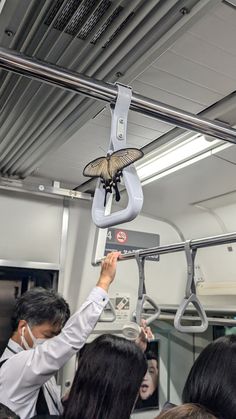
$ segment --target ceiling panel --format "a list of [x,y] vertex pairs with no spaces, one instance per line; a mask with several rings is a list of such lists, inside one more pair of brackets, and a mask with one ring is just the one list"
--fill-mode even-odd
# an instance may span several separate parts
[[144,202],[143,211],[157,217],[162,217],[172,219],[176,216],[189,212],[199,212],[200,210],[191,207],[191,204],[197,201],[205,200],[218,195],[233,191],[235,190],[236,169],[236,165],[227,162],[212,156],[207,158],[164,177],[143,187],[144,195]]
[[155,67],[166,72],[167,73],[172,74],[184,80],[192,82],[195,86],[199,86],[211,91],[219,93],[225,96],[235,90],[235,79],[232,78],[216,71],[199,63],[192,61],[188,55],[188,57],[184,57],[177,54],[171,49],[163,54],[160,58],[153,63],[153,67]]
[[174,45],[171,50],[177,54],[193,61],[194,62],[199,63],[215,71],[230,77],[236,81],[236,74],[235,70],[236,66],[236,55],[233,55],[212,44],[208,43],[206,39],[204,40],[199,38],[188,32],[184,35]]
[[236,21],[235,16],[236,10],[226,4],[223,3],[213,11],[213,14],[217,16],[223,20],[228,24],[229,22],[236,26]]
[[[189,32],[194,35],[200,38],[206,42],[217,47],[218,48],[223,50],[223,51],[236,56],[236,50],[235,35],[236,25],[229,21],[226,24],[225,20],[220,19],[218,16],[211,14],[202,19],[198,22],[191,28]],[[231,14],[236,18],[236,11],[231,9]]]
[[216,157],[224,159],[236,165],[236,145],[232,145],[231,147],[227,148],[224,150],[216,154]]
[[[162,122],[152,118],[148,118],[134,112],[130,111],[128,117],[128,138],[130,133],[139,136],[148,138],[151,140],[172,128],[173,127],[169,124],[162,123]],[[95,118],[90,122],[96,125],[105,127],[110,130],[111,121],[110,112],[107,108]]]
[[184,110],[187,110],[192,113],[197,113],[204,109],[204,105],[177,95],[170,93],[163,89],[163,90],[137,80],[135,80],[133,84],[135,90],[141,94],[150,98],[167,104]]
[[174,75],[172,75],[167,72],[158,69],[152,66],[139,77],[138,80],[154,87],[159,88],[168,92],[192,101],[203,105],[208,106],[216,102],[222,98],[222,94],[217,93],[211,90],[194,83],[185,80],[181,77]]
[[131,111],[129,113],[129,122],[131,122],[137,125],[137,127],[142,126],[144,126],[154,130],[158,132],[160,132],[164,133],[170,130],[173,126],[167,123],[160,121],[160,120],[145,116],[141,114]]

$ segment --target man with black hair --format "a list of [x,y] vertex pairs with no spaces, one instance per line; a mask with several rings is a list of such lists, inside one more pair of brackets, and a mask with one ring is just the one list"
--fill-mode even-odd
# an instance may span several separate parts
[[116,263],[120,253],[114,252],[107,255],[106,259],[102,263],[101,272],[97,285],[91,292],[88,298],[78,311],[68,320],[70,313],[68,305],[62,297],[53,291],[40,288],[33,289],[27,292],[17,301],[12,321],[13,333],[0,360],[0,401],[18,414],[23,419],[27,419],[37,414],[47,414],[58,415],[62,413],[62,408],[59,391],[54,375],[84,344],[95,326],[108,300],[107,292],[116,272]]

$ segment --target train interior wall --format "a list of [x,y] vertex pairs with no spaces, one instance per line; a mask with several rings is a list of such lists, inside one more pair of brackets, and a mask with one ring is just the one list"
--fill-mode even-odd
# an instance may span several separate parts
[[[1,216],[0,221],[0,247],[2,260],[20,262],[33,262],[53,264],[59,267],[59,290],[68,301],[73,312],[80,306],[97,280],[100,268],[91,265],[96,229],[91,219],[91,204],[85,201],[69,200],[64,208],[62,199],[58,199],[4,191],[0,195]],[[162,405],[168,397],[173,403],[179,403],[184,382],[194,359],[200,351],[212,338],[212,328],[200,336],[181,334],[174,330],[171,324],[164,322],[156,322],[153,327],[156,339],[160,339],[160,401]],[[200,211],[193,216],[186,214],[172,221],[178,228],[165,221],[142,215],[132,222],[123,225],[122,228],[160,234],[160,245],[182,241],[179,231],[187,239],[199,238],[222,233],[222,225],[227,232],[236,231],[235,204],[214,209],[218,216]],[[186,264],[183,252],[161,255],[159,262],[146,261],[146,281],[147,291],[158,304],[179,304],[184,295],[186,279]],[[233,244],[229,252],[228,246],[220,246],[198,250],[196,263],[200,266],[204,281],[221,282],[233,282],[235,278],[235,245]],[[138,272],[135,260],[118,263],[116,278],[110,289],[110,297],[122,292],[130,297],[131,304],[130,311],[134,310],[137,296],[138,280]],[[201,298],[205,304],[226,307],[233,305],[235,296],[225,295],[208,295]],[[65,391],[65,383],[73,378],[75,363],[73,359],[65,368],[61,376],[63,391]],[[115,323],[99,323],[93,336],[100,332],[111,331],[115,332],[122,326]],[[63,239],[63,227],[65,208],[68,212],[68,225],[67,240]],[[153,418],[154,411],[135,415],[133,417]],[[222,221],[219,225],[219,216]]]

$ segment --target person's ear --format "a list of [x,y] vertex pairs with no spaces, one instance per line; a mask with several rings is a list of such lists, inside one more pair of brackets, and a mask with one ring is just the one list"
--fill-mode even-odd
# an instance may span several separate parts
[[26,320],[20,320],[18,324],[18,326],[17,330],[20,336],[22,335],[23,329],[24,328],[25,328],[27,324]]

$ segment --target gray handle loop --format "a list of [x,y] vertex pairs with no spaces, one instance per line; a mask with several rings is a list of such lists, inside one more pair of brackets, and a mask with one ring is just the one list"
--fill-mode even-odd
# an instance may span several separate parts
[[[139,325],[141,324],[141,320],[144,319],[146,321],[146,325],[148,326],[157,319],[159,318],[161,311],[159,307],[156,304],[149,296],[145,295],[143,295],[142,299],[138,299],[138,300],[135,313],[134,314],[136,321]],[[151,315],[148,315],[148,314],[144,312],[144,306],[145,302],[147,302],[155,309],[155,313]]]
[[[105,192],[101,180],[98,180],[93,200],[92,211],[92,218],[96,226],[103,228],[107,228],[119,224],[133,220],[141,211],[143,203],[143,194],[141,184],[134,165],[131,165],[123,169],[123,180],[128,196],[128,203],[126,208],[109,214],[106,213],[104,206],[104,196]],[[118,95],[114,109],[111,107],[111,135],[110,139],[109,152],[113,152],[126,147],[127,122],[128,112],[131,100],[132,92],[131,88],[117,84],[118,88]]]
[[[184,333],[201,333],[207,330],[208,326],[208,320],[205,312],[199,300],[195,294],[191,294],[188,298],[184,298],[179,307],[176,313],[174,320],[174,325],[177,330]],[[184,313],[187,307],[190,303],[192,303],[196,309],[201,321],[201,325],[182,325],[181,322],[184,318]]]
[[114,322],[116,319],[116,314],[115,309],[111,302],[110,303],[110,299],[105,307],[105,308],[109,306],[110,310],[110,314],[108,315],[104,314],[104,310],[102,313],[98,321],[99,322]]
[[[204,309],[201,303],[196,294],[195,278],[194,263],[197,249],[191,249],[191,242],[189,239],[185,244],[185,251],[187,262],[187,281],[185,293],[185,296],[180,305],[176,313],[174,320],[174,325],[177,330],[181,332],[190,333],[201,333],[207,330],[208,326],[208,320]],[[182,325],[181,323],[184,318],[184,314],[186,309],[191,302],[196,309],[197,313],[200,318],[201,324],[199,325]],[[194,317],[192,321],[195,321]]]
[[[139,281],[138,298],[136,308],[134,315],[133,315],[138,325],[140,325],[142,319],[146,319],[146,324],[149,325],[154,321],[159,318],[160,314],[160,309],[152,299],[146,294],[145,279],[144,265],[145,263],[145,257],[140,257],[140,254],[138,250],[136,253],[135,251],[135,258],[138,266],[139,274]],[[144,311],[144,306],[145,302],[147,302],[155,309],[155,313],[151,315],[146,314]]]

